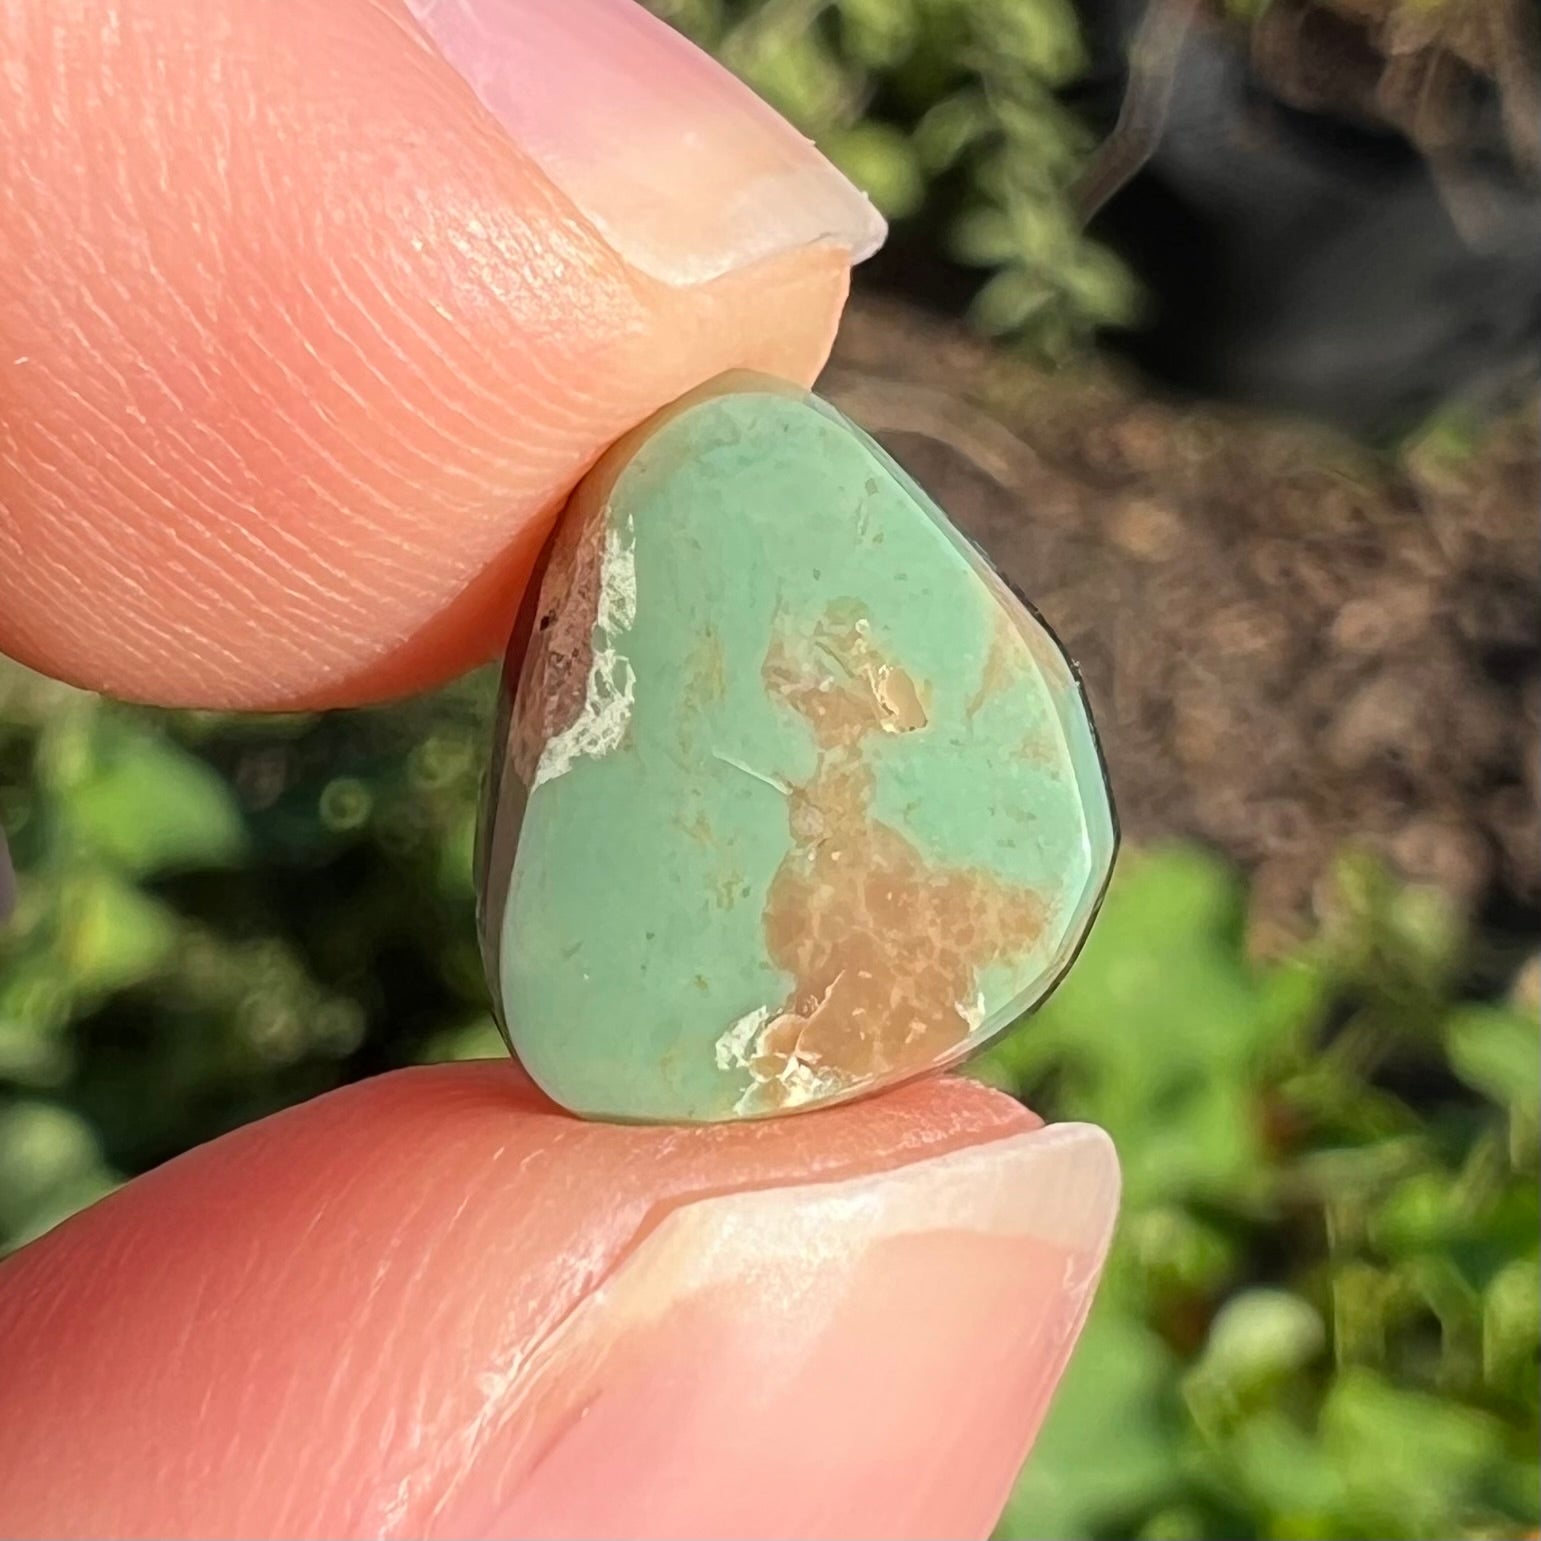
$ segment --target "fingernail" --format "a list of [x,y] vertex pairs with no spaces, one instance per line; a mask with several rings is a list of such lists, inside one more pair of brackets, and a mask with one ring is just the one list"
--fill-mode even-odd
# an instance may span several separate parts
[[858,262],[880,245],[886,226],[869,201],[806,140],[741,82],[633,0],[406,0],[410,13],[505,129],[622,256],[654,277],[676,285],[700,283],[780,252],[824,241],[845,247]]
[[507,1434],[501,1456],[491,1447],[442,1517],[443,1534],[694,1536],[988,1536],[1059,1379],[1095,1288],[1116,1213],[1119,1173],[1110,1140],[1094,1127],[1067,1124],[974,1146],[873,1177],[717,1196],[670,1211],[520,1369],[517,1394],[490,1414]]

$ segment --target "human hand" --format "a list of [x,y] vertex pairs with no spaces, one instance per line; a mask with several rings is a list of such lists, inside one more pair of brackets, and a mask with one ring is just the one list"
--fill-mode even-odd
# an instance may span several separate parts
[[[235,708],[343,706],[432,685],[494,654],[544,536],[574,481],[620,432],[701,381],[740,365],[808,382],[824,360],[850,267],[881,231],[865,202],[740,86],[622,0],[199,0],[100,8],[13,0],[0,13],[8,86],[0,146],[0,649],[63,678],[134,699]],[[834,1111],[733,1128],[639,1129],[579,1123],[552,1108],[506,1064],[418,1069],[358,1085],[242,1130],[139,1180],[0,1266],[0,1530],[9,1535],[985,1535],[993,1522],[1079,1329],[1112,1224],[1118,1178],[1106,1137],[1077,1126],[1044,1131],[1012,1101],[960,1081],[935,1081]]]

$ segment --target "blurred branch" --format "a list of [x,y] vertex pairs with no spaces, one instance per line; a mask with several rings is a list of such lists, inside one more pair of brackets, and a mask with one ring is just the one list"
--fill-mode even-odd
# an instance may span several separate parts
[[1130,49],[1128,84],[1116,124],[1070,192],[1071,203],[1083,225],[1088,224],[1110,199],[1140,171],[1154,153],[1163,132],[1183,47],[1204,0],[1149,0]]

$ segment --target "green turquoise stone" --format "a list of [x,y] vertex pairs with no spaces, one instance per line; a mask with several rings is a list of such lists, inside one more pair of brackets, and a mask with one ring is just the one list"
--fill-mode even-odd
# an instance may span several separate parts
[[770,1115],[842,1101],[960,1060],[1040,1002],[1072,961],[1111,873],[1117,836],[1103,765],[1079,680],[1053,636],[883,450],[819,398],[772,380],[735,374],[685,398],[615,446],[573,496],[513,641],[482,834],[482,938],[498,1015],[517,1058],[555,1101],[580,1114],[625,1120],[706,1121]]

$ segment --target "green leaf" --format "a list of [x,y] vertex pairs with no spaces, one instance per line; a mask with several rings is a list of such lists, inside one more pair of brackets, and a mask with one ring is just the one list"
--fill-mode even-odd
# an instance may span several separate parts
[[1121,1310],[1106,1292],[1095,1307],[1028,1462],[1016,1484],[995,1534],[1000,1541],[1073,1541],[1103,1533],[1124,1515],[1141,1512],[1164,1501],[1176,1489],[1182,1431],[1170,1393],[1173,1364],[1169,1352],[1138,1318]]
[[1212,1324],[1197,1375],[1235,1390],[1300,1368],[1321,1352],[1325,1341],[1325,1327],[1318,1312],[1302,1298],[1284,1290],[1258,1288],[1243,1292],[1227,1302]]
[[490,1016],[481,1016],[462,1026],[443,1030],[427,1040],[418,1056],[418,1062],[425,1063],[507,1057],[507,1047],[495,1023]]
[[92,762],[69,792],[64,812],[68,830],[87,851],[135,875],[146,875],[173,868],[218,867],[236,864],[247,850],[246,830],[228,782],[209,766],[162,735],[136,726],[115,723],[100,732]]
[[65,953],[71,985],[85,996],[109,993],[147,980],[169,958],[176,939],[176,922],[172,912],[134,887],[104,872],[75,883],[65,897],[66,934]]
[[837,166],[868,195],[886,219],[902,219],[918,210],[925,196],[925,185],[913,144],[907,136],[885,124],[867,122],[828,135],[822,146]]
[[84,1119],[65,1108],[48,1102],[22,1101],[0,1108],[0,1235],[27,1226],[51,1195],[81,1178],[95,1175],[101,1168],[101,1154],[94,1132]]
[[1451,1013],[1444,1028],[1452,1065],[1463,1081],[1518,1117],[1535,1121],[1541,1113],[1541,1033],[1535,1020],[1500,1007],[1470,1005]]
[[1279,992],[1243,959],[1241,891],[1225,865],[1194,849],[1131,854],[1121,864],[1101,917],[1077,966],[1047,1005],[985,1059],[986,1073],[1032,1098],[1038,1078],[1055,1075],[1064,1106],[1107,1127],[1120,1147],[1131,1205],[1147,1204],[1202,1194],[1246,1199],[1260,1166],[1263,1126],[1259,1104],[1274,1058],[1297,1043],[1303,1014],[1314,1009],[1316,997],[1311,991]]
[[1382,1516],[1389,1535],[1435,1537],[1456,1534],[1459,1516],[1482,1503],[1489,1481],[1506,1462],[1506,1439],[1500,1422],[1470,1407],[1398,1387],[1367,1371],[1350,1369],[1339,1378],[1323,1406],[1319,1429],[1324,1451],[1337,1468],[1350,1501],[1368,1516]]

